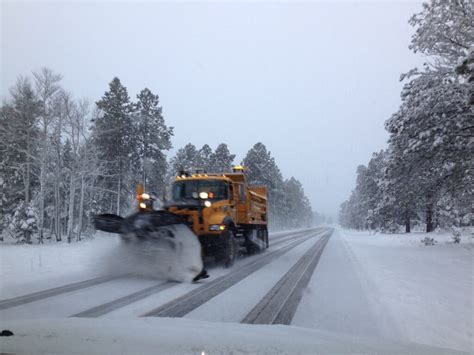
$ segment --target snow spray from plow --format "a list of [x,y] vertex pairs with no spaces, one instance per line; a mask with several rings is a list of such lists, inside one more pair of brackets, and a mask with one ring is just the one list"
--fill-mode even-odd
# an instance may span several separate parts
[[97,215],[93,217],[94,227],[99,230],[120,235],[122,242],[118,249],[111,253],[108,267],[112,273],[131,273],[137,275],[184,282],[195,281],[208,275],[203,269],[201,253],[201,246],[198,240],[180,216],[162,210],[136,213],[126,218],[111,214]]

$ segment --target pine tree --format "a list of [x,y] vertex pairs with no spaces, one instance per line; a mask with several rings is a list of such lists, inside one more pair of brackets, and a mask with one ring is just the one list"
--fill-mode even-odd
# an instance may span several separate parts
[[10,220],[10,223],[8,227],[10,231],[10,234],[14,236],[18,243],[25,243],[30,244],[32,243],[31,236],[37,232],[38,226],[38,210],[31,201],[29,204],[17,206]]
[[136,126],[137,159],[140,163],[139,170],[140,182],[143,183],[146,189],[162,196],[165,190],[167,167],[165,152],[171,148],[171,137],[173,134],[173,128],[166,125],[162,113],[162,109],[159,105],[159,99],[158,95],[154,95],[149,89],[144,88],[137,97],[138,99],[135,107],[134,120]]
[[211,154],[209,158],[209,164],[211,172],[230,172],[235,158],[235,154],[231,154],[226,143],[220,143],[217,147],[214,153]]
[[472,106],[474,105],[474,46],[471,46],[468,54],[460,59],[460,64],[456,68],[456,73],[462,76],[469,84],[469,95],[468,104]]
[[414,14],[410,20],[410,24],[417,28],[412,40],[410,47],[415,53],[420,52],[424,54],[435,58],[437,66],[447,66],[451,68],[458,63],[459,58],[466,56],[469,49],[474,43],[474,33],[473,29],[474,7],[473,2],[468,0],[454,0],[450,1],[442,0],[432,0],[423,4],[423,9],[420,13]]
[[[32,201],[33,189],[37,182],[35,171],[38,166],[38,139],[39,132],[37,126],[40,109],[40,103],[28,79],[19,76],[15,86],[10,91],[12,98],[11,102],[6,103],[1,109],[0,122],[0,170],[1,190],[0,207],[2,216],[0,220],[0,230],[6,227],[13,215],[12,211],[18,211],[17,218],[25,218],[25,211]],[[29,243],[32,235],[28,229],[23,229],[21,236],[22,240]]]
[[94,143],[98,150],[99,154],[99,158],[105,166],[104,174],[100,178],[101,187],[108,193],[101,198],[100,204],[104,210],[112,211],[114,209],[118,215],[127,204],[127,197],[131,190],[129,184],[131,167],[134,163],[132,159],[133,153],[137,151],[135,138],[136,132],[132,119],[133,106],[130,102],[126,87],[122,85],[119,79],[116,77],[109,83],[109,89],[96,104],[102,113],[95,119],[93,129]]
[[260,142],[254,145],[248,152],[242,163],[247,170],[247,180],[250,185],[257,185],[266,186],[268,193],[270,209],[270,217],[273,218],[272,224],[276,227],[283,227],[285,198],[283,178],[282,174],[270,152],[266,149],[265,145]]
[[466,189],[470,181],[469,174],[465,174],[470,168],[470,159],[472,144],[468,136],[470,123],[474,117],[466,102],[467,94],[467,87],[452,77],[452,73],[426,71],[422,73],[405,85],[402,95],[403,102],[399,111],[387,122],[386,126],[391,135],[389,143],[393,148],[391,153],[400,155],[396,159],[402,167],[398,169],[402,173],[409,174],[417,189],[416,193],[423,202],[425,209],[427,231],[432,231],[434,227],[434,217],[436,201],[444,187],[455,189]]
[[290,228],[296,228],[304,226],[310,227],[313,217],[310,203],[304,192],[303,186],[298,180],[292,177],[284,181],[285,202],[284,211],[284,215],[283,215],[285,227]]
[[[473,198],[472,159],[474,129],[473,125],[474,113],[472,105],[474,94],[472,70],[472,49],[474,45],[474,14],[472,2],[461,0],[452,1],[432,0],[423,5],[423,10],[411,18],[410,24],[417,28],[410,45],[411,49],[429,56],[432,61],[424,66],[423,70],[415,69],[401,76],[401,80],[407,80],[401,93],[402,103],[399,109],[386,123],[386,129],[390,134],[388,151],[375,171],[383,171],[382,177],[377,177],[377,189],[367,189],[364,185],[371,173],[364,172],[363,180],[358,179],[355,189],[348,201],[341,206],[340,221],[347,226],[353,227],[361,224],[363,217],[361,211],[376,204],[374,216],[382,228],[391,228],[404,223],[406,232],[410,231],[411,219],[423,213],[427,232],[432,231],[436,226],[453,224],[457,225],[466,224],[472,213],[471,203]],[[372,195],[371,190],[378,191]]]
[[199,156],[197,164],[197,167],[207,172],[214,172],[212,167],[211,164],[211,157],[213,153],[211,148],[208,144],[204,144],[200,150],[198,152],[198,156]]
[[199,153],[196,148],[193,144],[190,143],[183,147],[179,149],[173,158],[171,159],[170,164],[172,168],[173,174],[174,175],[178,174],[181,171],[191,171],[199,166],[200,160]]

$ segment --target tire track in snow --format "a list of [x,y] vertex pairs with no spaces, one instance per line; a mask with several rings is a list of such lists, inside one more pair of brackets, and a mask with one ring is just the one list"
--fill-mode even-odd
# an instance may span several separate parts
[[3,300],[0,301],[0,310],[2,310],[22,305],[44,299],[63,294],[94,286],[108,282],[125,276],[123,275],[119,276],[105,276],[91,279],[79,282],[57,287],[25,295]]
[[305,235],[298,236],[289,241],[281,241],[281,244],[288,242],[288,244],[279,249],[266,254],[262,254],[262,256],[242,266],[237,269],[210,282],[178,298],[152,310],[142,315],[144,317],[181,317],[192,311],[245,278],[249,275],[257,271],[274,260],[293,248],[319,233],[315,232],[310,232]]
[[165,290],[178,284],[175,282],[161,282],[161,283],[133,293],[109,302],[102,304],[79,313],[71,316],[71,317],[92,318],[96,318],[133,303],[152,295]]
[[269,235],[269,242],[276,241],[289,237],[294,237],[303,235],[308,233],[309,232],[318,232],[327,228],[323,227],[316,227],[314,228],[306,229],[301,231],[291,232],[286,232],[280,233],[276,236]]
[[330,230],[307,251],[298,261],[280,280],[244,318],[240,323],[255,324],[290,324],[302,297],[302,294],[308,283],[316,267],[322,253],[333,231],[334,230]]

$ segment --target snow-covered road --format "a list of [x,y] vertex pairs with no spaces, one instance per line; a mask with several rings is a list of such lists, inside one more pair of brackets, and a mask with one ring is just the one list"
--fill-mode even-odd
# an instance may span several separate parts
[[[303,251],[324,236],[328,239],[332,230],[325,228],[315,230],[281,235],[272,237],[272,247],[265,253],[241,259],[236,264],[234,268],[230,269],[215,267],[211,268],[212,278],[196,284],[184,284],[162,281],[137,276],[109,277],[105,276],[59,286],[55,280],[51,280],[50,288],[29,294],[25,294],[0,301],[0,319],[7,319],[50,318],[75,316],[80,317],[97,317],[107,315],[112,316],[115,310],[122,316],[135,316],[140,315],[182,317],[195,310],[199,312],[198,308],[234,286],[238,287],[237,291],[231,289],[230,293],[240,294],[244,288],[238,284],[252,274],[256,274],[257,279],[266,279],[260,273],[260,269],[275,262],[283,255],[298,247],[299,254],[293,255],[290,260],[296,261],[300,258]],[[8,288],[7,282],[2,282],[2,288]],[[142,310],[143,314],[136,314],[136,310]],[[240,321],[238,317],[231,321]],[[163,297],[162,292],[169,296]],[[240,312],[246,310],[240,307]],[[245,316],[243,312],[241,318]]]
[[[209,332],[201,336],[215,336],[232,342],[231,335],[222,333],[230,323],[236,327],[238,323],[291,324],[287,331],[297,337],[301,336],[302,346],[274,348],[284,353],[307,353],[311,346],[311,337],[318,336],[314,341],[314,352],[325,349],[329,352],[388,352],[413,351],[419,353],[454,353],[458,351],[472,351],[473,309],[472,249],[469,244],[420,247],[413,236],[405,240],[395,236],[389,238],[322,227],[314,229],[271,234],[271,247],[263,253],[239,259],[230,270],[214,264],[210,266],[211,278],[193,284],[170,282],[128,275],[110,277],[103,272],[110,271],[104,264],[105,257],[116,244],[115,238],[101,238],[78,245],[6,246],[0,249],[1,266],[0,328],[23,332],[22,342],[13,336],[0,344],[0,351],[28,351],[28,335],[35,339],[44,336],[45,348],[50,350],[48,331],[63,334],[56,327],[63,329],[104,324],[133,324],[138,328],[152,324],[165,332],[176,326],[168,317],[181,318],[181,327],[205,327]],[[243,324],[233,330],[246,337],[256,329],[265,329],[261,333],[263,338],[270,339],[271,330]],[[169,352],[197,352],[183,350],[188,343],[190,349],[196,349],[195,335],[181,340],[180,347]],[[248,343],[242,353],[265,352],[265,343]],[[319,347],[335,338],[349,347]],[[36,324],[34,318],[45,324],[44,329],[30,328],[28,324]],[[98,331],[96,342],[108,336]],[[108,330],[117,336],[123,329]],[[226,352],[226,347],[216,347],[217,351]],[[272,344],[283,341],[274,339]]]

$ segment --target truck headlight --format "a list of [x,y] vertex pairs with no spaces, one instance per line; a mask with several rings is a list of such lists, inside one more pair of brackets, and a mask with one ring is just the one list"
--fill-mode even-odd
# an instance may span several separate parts
[[206,192],[200,192],[199,195],[200,198],[205,200],[206,199],[208,198],[208,193]]
[[224,231],[226,227],[225,224],[213,224],[215,225],[210,225],[209,230],[212,231]]
[[207,207],[211,207],[211,205],[212,205],[210,201],[206,200],[204,203],[204,206]]

